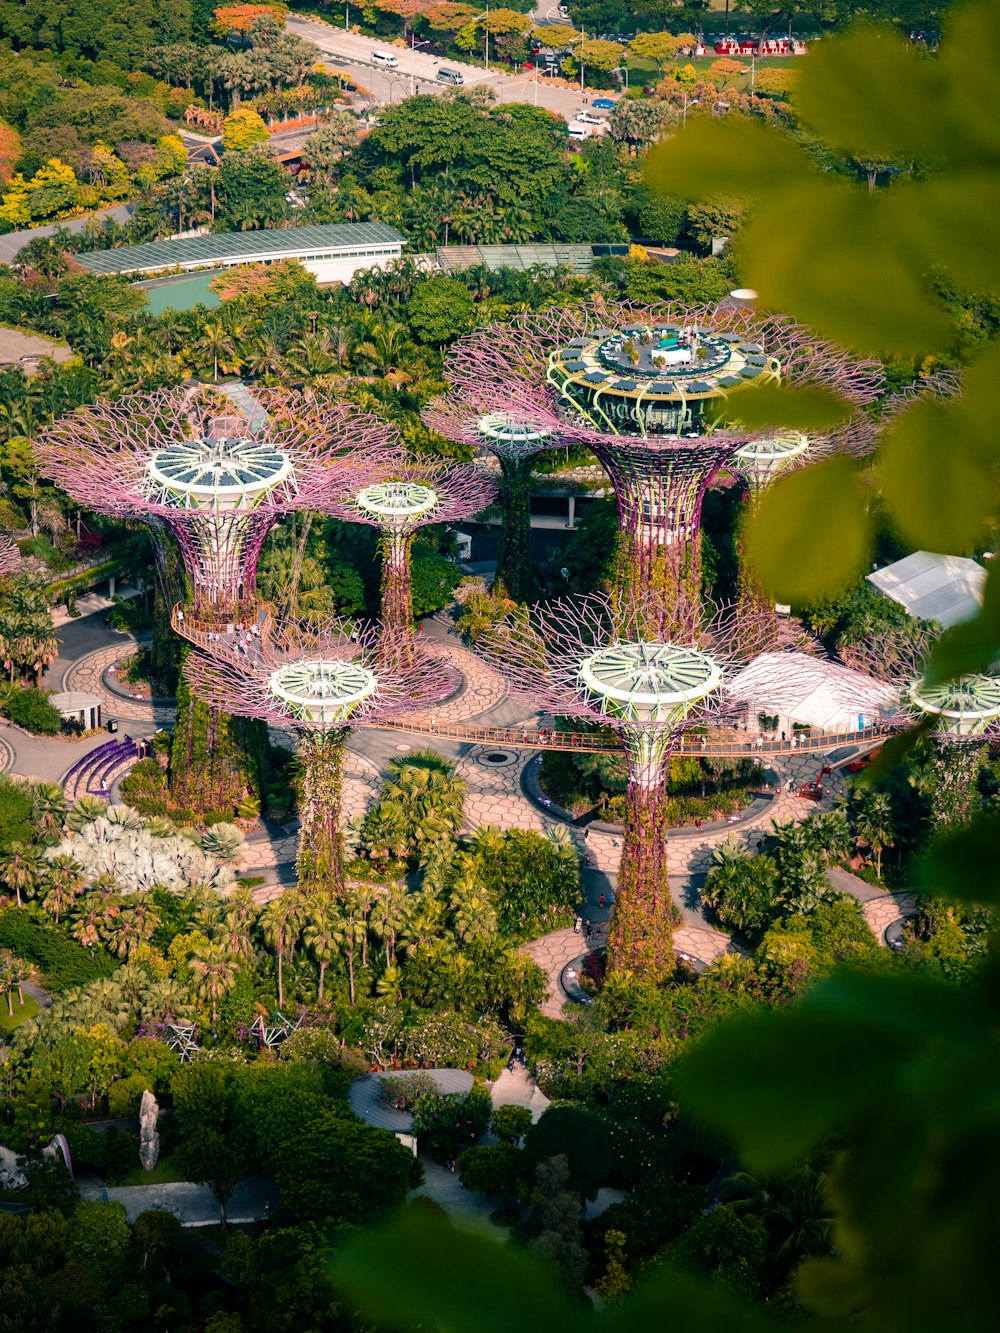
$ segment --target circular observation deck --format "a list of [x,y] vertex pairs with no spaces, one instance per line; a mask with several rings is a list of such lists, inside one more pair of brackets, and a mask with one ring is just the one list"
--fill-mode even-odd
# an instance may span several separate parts
[[615,643],[599,650],[580,663],[578,676],[590,699],[608,716],[643,724],[675,722],[686,716],[691,707],[717,689],[722,679],[722,670],[709,655],[690,647],[665,643]]
[[264,442],[237,436],[178,442],[158,451],[150,458],[146,468],[145,491],[148,498],[159,504],[180,509],[225,511],[254,508],[278,488],[290,483],[293,477],[293,464],[285,453]]
[[356,662],[337,659],[318,659],[286,664],[271,673],[268,684],[272,696],[293,718],[317,727],[343,725],[358,706],[371,698],[376,692],[378,684],[375,674]]

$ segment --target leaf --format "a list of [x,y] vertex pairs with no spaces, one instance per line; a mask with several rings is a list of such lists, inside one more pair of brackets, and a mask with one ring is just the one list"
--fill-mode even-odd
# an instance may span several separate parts
[[892,1041],[875,1034],[864,1017],[849,1022],[832,1015],[813,1015],[800,1010],[758,1016],[725,1025],[710,1036],[679,1067],[676,1081],[680,1102],[733,1137],[750,1171],[776,1171],[793,1164],[851,1113],[859,1111],[884,1085],[887,1070],[900,1056]]
[[751,1171],[775,1172],[786,1168],[840,1128],[844,1121],[887,1097],[896,1073],[908,1067],[913,1051],[928,1041],[960,1042],[969,1019],[967,994],[949,985],[900,975],[882,976],[844,972],[814,987],[797,1009],[741,1018],[716,1029],[682,1061],[676,1074],[676,1088],[681,1105],[728,1133],[736,1142],[742,1159]]
[[916,110],[940,106],[945,85],[939,65],[922,57],[894,31],[886,26],[858,25],[842,36],[825,39],[811,48],[795,100],[800,115],[823,139],[851,153],[932,159],[947,153],[951,128],[940,116]]
[[747,553],[763,585],[779,600],[797,605],[835,595],[868,564],[872,537],[861,491],[849,459],[834,458],[781,479],[765,492],[748,526]]
[[934,895],[992,905],[1000,904],[1000,814],[991,813],[956,832],[934,842],[923,859],[918,872],[918,880],[924,892]]
[[984,155],[1000,157],[1000,120],[995,112],[1000,99],[1000,66],[997,61],[1000,50],[1000,8],[991,0],[980,0],[960,7],[949,23],[949,37],[942,45],[940,57],[941,72],[945,81],[944,102],[939,108],[943,121],[955,130],[950,147],[953,157],[980,164]]
[[855,410],[850,403],[831,390],[808,388],[797,388],[769,384],[758,387],[748,386],[729,395],[720,408],[728,419],[736,419],[748,429],[756,429],[789,427],[801,430],[825,430],[843,421]]
[[691,198],[708,198],[719,194],[757,196],[772,195],[784,186],[798,183],[814,172],[809,159],[789,138],[749,120],[736,119],[724,122],[705,120],[692,121],[681,133],[655,144],[647,158],[643,176],[650,187],[664,193]]
[[895,220],[893,224],[902,244],[911,250],[911,260],[925,271],[934,266],[944,266],[958,282],[974,291],[989,291],[1000,287],[1000,248],[996,244],[996,217],[1000,215],[1000,180],[989,165],[979,162],[961,171],[947,171],[920,181],[895,182],[882,203]]
[[501,1245],[489,1238],[458,1229],[428,1211],[413,1206],[386,1227],[354,1238],[334,1260],[331,1273],[336,1284],[344,1288],[370,1319],[400,1327],[450,1328],[460,1333],[541,1333],[573,1326],[576,1311],[547,1270],[523,1252]]
[[895,420],[884,436],[879,452],[878,473],[881,490],[902,536],[914,547],[942,553],[963,554],[981,539],[994,512],[998,493],[994,464],[983,456],[992,451],[989,440],[982,437],[969,413],[958,404],[925,400],[916,402]]
[[1000,462],[1000,449],[997,444],[996,425],[997,403],[997,388],[1000,383],[1000,342],[990,342],[982,353],[973,360],[963,373],[961,406],[963,414],[970,424],[969,437],[970,447],[975,447],[982,457],[992,463]]
[[890,347],[901,354],[923,355],[950,342],[950,322],[925,292],[920,269],[914,266],[900,242],[895,215],[883,207],[883,196],[871,196],[858,187],[818,182],[800,184],[754,214],[740,238],[742,262],[765,307],[787,311],[840,343],[866,353],[879,353]]
[[855,780],[860,786],[875,787],[895,770],[924,738],[935,730],[938,720],[936,716],[927,714],[915,726],[891,737],[880,747],[880,751],[873,763],[865,767]]
[[941,636],[926,666],[925,679],[929,685],[935,685],[962,675],[991,671],[1000,658],[1000,567],[993,565],[984,588],[982,611],[975,619],[953,627]]

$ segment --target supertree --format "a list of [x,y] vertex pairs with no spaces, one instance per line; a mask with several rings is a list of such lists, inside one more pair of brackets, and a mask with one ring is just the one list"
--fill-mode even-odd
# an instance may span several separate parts
[[244,642],[220,638],[211,642],[213,657],[192,653],[184,668],[190,689],[209,706],[295,732],[299,768],[298,787],[301,828],[297,868],[300,887],[307,892],[342,896],[344,889],[341,817],[343,751],[352,727],[374,725],[435,703],[450,693],[451,679],[446,670],[434,662],[391,653],[375,628],[332,622],[320,628],[289,622],[277,627],[261,641]]
[[931,735],[944,744],[970,742],[1000,737],[1000,674],[975,673],[936,683],[928,682],[926,666],[940,637],[939,630],[917,625],[880,634],[877,641],[865,641],[839,649],[842,660],[855,671],[851,683],[843,687],[845,703],[894,726],[907,726],[922,720],[931,727]]
[[425,407],[421,416],[428,427],[452,441],[474,449],[486,450],[496,458],[499,468],[499,498],[502,511],[495,588],[518,601],[527,601],[534,591],[530,555],[530,518],[531,472],[534,458],[543,451],[576,443],[557,413],[545,410],[535,411],[530,403],[524,412],[511,407],[511,399],[494,402],[488,388],[478,395],[470,385],[457,394],[441,395]]
[[468,464],[442,464],[431,462],[389,461],[366,468],[362,485],[344,485],[338,494],[324,502],[324,511],[349,522],[361,522],[379,529],[382,561],[381,586],[381,618],[384,633],[405,643],[412,640],[413,622],[411,583],[411,551],[413,538],[420,527],[438,523],[452,523],[480,512],[491,503],[496,493],[496,484],[484,469]]
[[323,509],[324,500],[348,479],[363,477],[365,468],[398,456],[400,444],[392,428],[348,404],[321,402],[310,395],[282,390],[242,391],[238,399],[219,390],[178,388],[124,396],[112,403],[88,404],[62,417],[44,435],[38,451],[42,471],[77,501],[99,512],[146,521],[160,544],[168,531],[181,549],[197,612],[221,619],[237,619],[252,602],[257,562],[266,535],[283,516],[297,510]]
[[[713,477],[729,464],[739,447],[776,433],[744,430],[727,418],[727,400],[742,386],[766,382],[833,388],[857,408],[876,399],[884,377],[876,363],[857,360],[786,318],[729,306],[693,308],[671,305],[648,309],[624,304],[554,307],[520,316],[509,324],[481,329],[454,344],[443,371],[452,388],[452,400],[538,426],[559,443],[580,443],[596,453],[617,495],[623,536],[615,581],[631,599],[653,581],[664,604],[680,605],[696,591],[700,576],[698,545],[702,498]],[[429,425],[442,429],[433,407],[425,416]]]
[[671,639],[649,640],[647,608],[638,603],[628,607],[606,596],[551,601],[533,609],[526,618],[506,620],[491,635],[481,650],[514,691],[539,709],[611,727],[620,737],[629,760],[624,842],[608,942],[610,965],[661,976],[672,967],[671,929],[678,916],[669,891],[665,833],[668,827],[666,782],[670,757],[685,733],[733,718],[741,710],[727,701],[726,682],[733,671],[756,652],[764,639],[759,619],[716,610],[710,617],[702,607],[691,611],[687,623]]
[[[38,450],[42,470],[78,501],[97,511],[146,524],[153,535],[162,589],[166,590],[178,549],[192,592],[197,617],[224,622],[257,615],[254,594],[257,561],[267,532],[283,517],[294,510],[320,508],[325,498],[367,466],[397,456],[397,436],[373,417],[350,406],[320,402],[310,395],[282,390],[233,391],[177,388],[124,396],[114,402],[86,405],[64,416],[45,433]],[[208,811],[238,804],[247,790],[260,790],[261,730],[234,724],[225,711],[207,712],[180,681],[170,772],[171,793],[180,805]]]
[[811,433],[789,430],[765,434],[748,440],[735,450],[727,465],[729,471],[740,478],[746,486],[746,502],[737,524],[737,545],[740,550],[738,599],[741,605],[748,604],[767,610],[776,632],[777,625],[773,601],[763,591],[750,564],[742,555],[746,525],[759,506],[762,495],[780,477],[827,458],[839,455],[860,458],[870,455],[876,447],[879,429],[876,419],[861,411],[852,414],[846,421],[827,431]]

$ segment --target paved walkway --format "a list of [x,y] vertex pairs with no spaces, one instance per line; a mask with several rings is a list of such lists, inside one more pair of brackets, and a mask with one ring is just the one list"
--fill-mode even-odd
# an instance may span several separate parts
[[[219,1207],[208,1188],[203,1185],[188,1182],[105,1188],[91,1185],[83,1196],[122,1204],[131,1223],[142,1213],[151,1210],[165,1210],[177,1217],[185,1227],[213,1226],[219,1224]],[[265,1218],[265,1204],[277,1205],[278,1197],[277,1189],[272,1181],[261,1177],[247,1177],[238,1185],[227,1207],[227,1221],[232,1224],[255,1222]]]

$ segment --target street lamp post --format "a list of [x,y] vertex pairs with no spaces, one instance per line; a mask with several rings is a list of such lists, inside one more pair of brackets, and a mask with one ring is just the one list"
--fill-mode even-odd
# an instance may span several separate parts
[[428,44],[430,39],[422,40],[418,42],[415,38],[415,34],[411,34],[411,69],[410,73],[411,89],[411,95],[415,95],[416,74],[415,73],[415,51],[417,46],[422,46]]
[[349,0],[345,0],[345,31],[349,31]]

